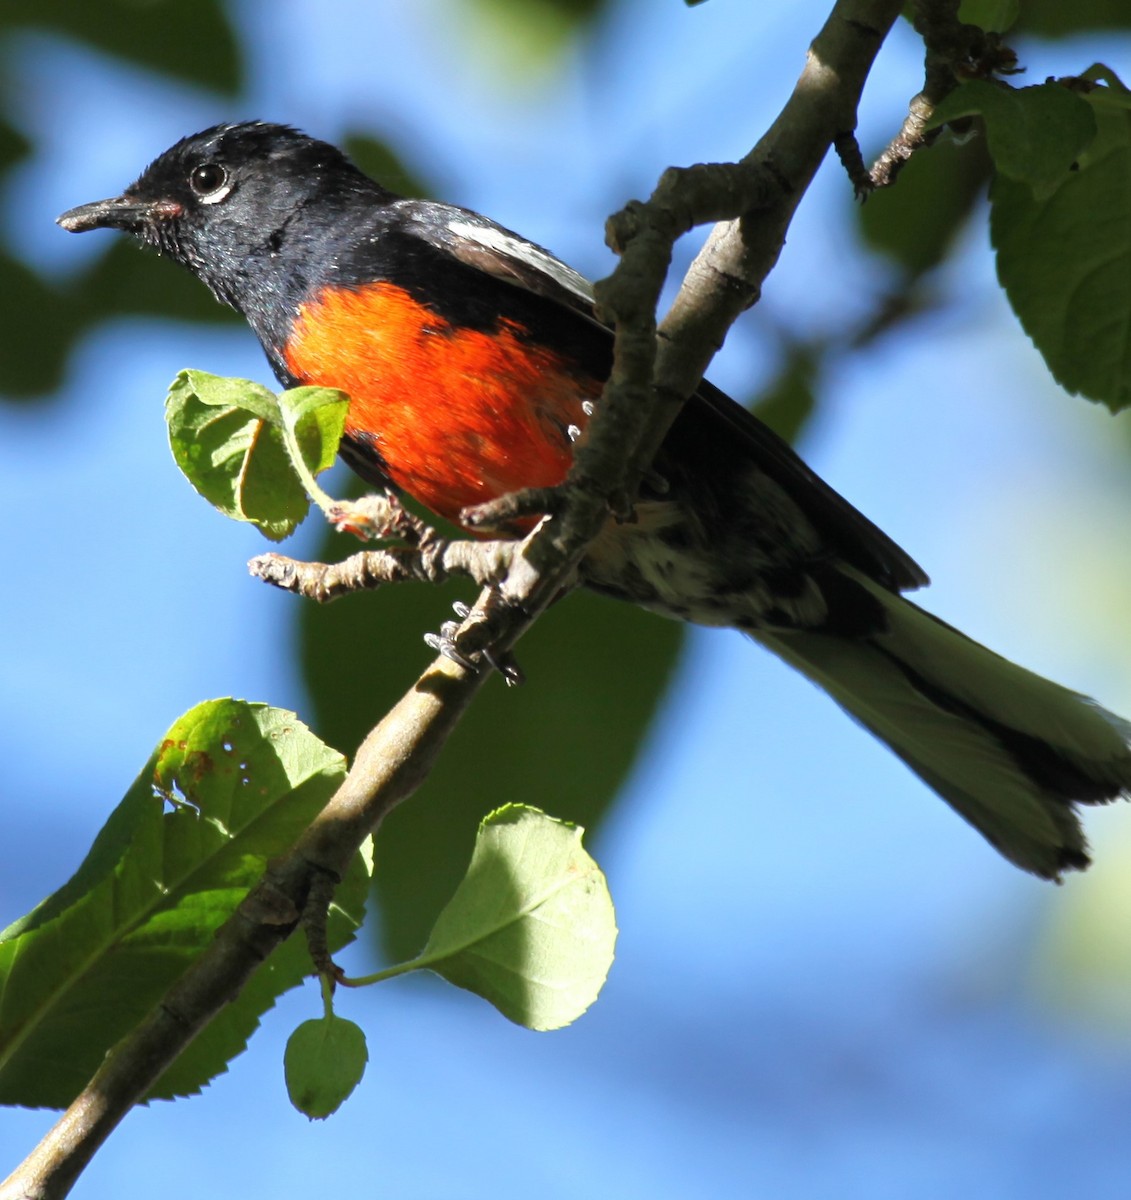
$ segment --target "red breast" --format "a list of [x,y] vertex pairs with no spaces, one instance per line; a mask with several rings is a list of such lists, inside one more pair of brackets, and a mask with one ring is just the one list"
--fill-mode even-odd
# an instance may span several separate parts
[[327,288],[301,306],[285,346],[287,368],[301,382],[339,388],[351,396],[346,432],[369,434],[391,480],[440,515],[455,521],[461,509],[525,487],[551,486],[564,480],[572,459],[571,431],[585,428],[584,400],[597,398],[602,384],[557,352],[534,343],[521,325],[504,319],[490,332],[453,325],[396,285],[383,280],[356,288]]

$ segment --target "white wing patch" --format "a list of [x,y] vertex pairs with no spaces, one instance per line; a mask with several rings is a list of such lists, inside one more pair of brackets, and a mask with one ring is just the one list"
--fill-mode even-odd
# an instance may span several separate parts
[[537,245],[508,233],[499,227],[476,224],[468,221],[452,220],[447,224],[452,233],[512,259],[522,262],[551,277],[561,286],[589,304],[594,302],[593,288],[589,281],[547,251]]

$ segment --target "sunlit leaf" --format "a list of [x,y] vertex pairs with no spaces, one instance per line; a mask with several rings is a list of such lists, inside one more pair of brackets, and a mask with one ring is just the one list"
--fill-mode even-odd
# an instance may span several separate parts
[[300,388],[278,395],[250,380],[220,378],[200,371],[182,370],[170,387],[165,406],[170,442],[176,462],[197,491],[227,517],[253,523],[271,540],[283,540],[306,517],[311,494],[321,502],[329,502],[312,477],[332,464],[343,428],[348,402],[341,392],[319,388]]
[[331,1012],[322,1017],[304,1022],[289,1037],[284,1057],[284,1072],[288,1095],[294,1107],[311,1119],[323,1119],[335,1112],[354,1090],[363,1076],[369,1058],[364,1031],[353,1022],[337,1016]]
[[615,916],[604,875],[581,844],[582,830],[523,805],[509,804],[483,820],[466,875],[437,920],[419,962],[489,1001],[511,1020],[535,1030],[557,1029],[577,1019],[597,998],[612,963],[616,937]]
[[[171,727],[70,881],[0,937],[0,1102],[33,1106],[65,1106],[88,1080],[109,1047],[134,1027],[204,948],[264,869],[267,860],[288,848],[337,787],[346,769],[342,757],[316,739],[292,713],[243,701],[221,700],[198,704]],[[196,1038],[156,1085],[151,1095],[166,1096],[200,1090],[245,1044],[263,1011],[311,970],[301,939],[281,947],[256,974],[241,996]],[[333,949],[348,943],[360,919],[366,885],[365,864],[359,859],[336,896],[329,931]]]

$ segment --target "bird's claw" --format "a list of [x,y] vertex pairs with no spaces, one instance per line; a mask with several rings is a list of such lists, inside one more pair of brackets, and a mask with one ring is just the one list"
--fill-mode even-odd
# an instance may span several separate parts
[[461,652],[457,644],[457,637],[462,624],[472,613],[471,607],[462,601],[457,601],[452,605],[457,620],[443,622],[438,633],[428,633],[424,635],[425,644],[431,649],[473,673],[479,669],[480,662],[484,662],[498,672],[509,686],[517,686],[525,682],[525,676],[510,651],[496,651],[486,648],[476,651],[472,657]]
[[460,623],[456,621],[447,621],[442,624],[438,633],[426,633],[423,640],[429,648],[467,670],[475,673],[478,669],[478,664],[458,650],[456,636],[460,627]]

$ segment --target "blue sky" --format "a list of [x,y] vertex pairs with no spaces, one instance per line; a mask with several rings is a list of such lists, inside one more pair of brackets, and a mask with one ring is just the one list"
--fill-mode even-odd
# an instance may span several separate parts
[[[292,1025],[319,1011],[312,985],[285,999],[246,1054],[200,1099],[133,1112],[87,1173],[77,1195],[195,1197],[353,1189],[400,1197],[898,1196],[1123,1194],[1131,1160],[1125,1132],[1131,1089],[1124,992],[1095,983],[1120,969],[1131,823],[1117,810],[1087,814],[1097,869],[1057,890],[1017,873],[817,691],[735,633],[697,633],[640,768],[594,848],[618,903],[619,957],[603,998],[575,1028],[546,1036],[515,1029],[477,999],[426,981],[399,981],[340,1000],[340,1011],[367,1026],[372,1058],[363,1086],[336,1119],[310,1126],[289,1108],[282,1088],[281,1048]],[[13,55],[13,87],[45,149],[14,181],[8,245],[60,279],[99,250],[99,237],[69,238],[51,224],[62,208],[117,191],[173,139],[222,118],[254,116],[290,121],[332,140],[358,124],[386,137],[451,200],[479,209],[549,246],[591,276],[609,269],[602,219],[629,196],[645,194],[665,165],[742,154],[787,96],[823,7],[626,3],[558,69],[511,81],[460,51],[468,32],[440,0],[407,5],[293,1],[240,11],[253,39],[251,103],[240,110],[36,36]],[[250,333],[181,327],[154,317],[102,327],[73,357],[64,390],[50,406],[0,408],[0,519],[10,575],[0,601],[0,782],[5,800],[0,862],[0,926],[63,881],[168,724],[202,697],[235,694],[303,710],[301,683],[278,647],[294,604],[247,579],[241,565],[262,543],[201,504],[165,454],[161,397],[181,366],[270,380]],[[981,226],[939,284],[962,303],[831,372],[821,414],[802,447],[808,461],[914,554],[936,580],[924,603],[977,638],[1131,716],[1129,487],[1126,424],[1056,390],[998,294]],[[764,302],[733,334],[711,377],[743,396],[771,373],[773,324],[785,314],[823,328],[882,282],[851,246],[843,176],[828,164],[804,203]],[[902,31],[886,48],[861,118],[864,144],[879,144],[918,85],[920,51]],[[1032,79],[1102,58],[1131,77],[1128,44],[1083,45],[1029,54]],[[47,1113],[0,1113],[0,1148],[14,1161],[51,1121]],[[1077,982],[1063,966],[1086,934],[1097,973]]]

